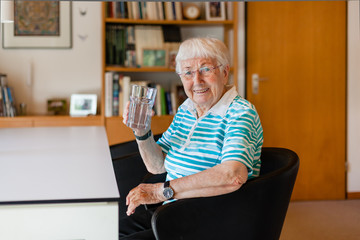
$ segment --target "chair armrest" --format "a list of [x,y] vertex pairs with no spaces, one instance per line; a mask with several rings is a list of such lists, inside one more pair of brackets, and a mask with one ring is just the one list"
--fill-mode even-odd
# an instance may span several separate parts
[[231,193],[229,194],[213,197],[185,199],[176,201],[159,207],[155,212],[152,218],[152,227],[157,240],[196,239],[241,239],[238,231],[234,231],[234,229],[239,229],[239,222],[245,221],[249,217],[246,213],[246,206],[242,206],[242,201],[238,202],[239,198],[234,195],[238,195],[238,193]]

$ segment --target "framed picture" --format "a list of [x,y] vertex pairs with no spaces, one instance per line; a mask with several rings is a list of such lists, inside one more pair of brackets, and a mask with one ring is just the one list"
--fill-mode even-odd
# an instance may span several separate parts
[[67,104],[66,99],[49,99],[47,102],[48,109],[48,113],[52,115],[66,115],[67,113]]
[[14,22],[12,23],[3,24],[2,38],[3,48],[7,49],[10,48],[72,48],[72,36],[71,1],[14,1]]
[[205,2],[206,20],[213,21],[221,20],[225,20],[226,19],[225,14],[225,2]]
[[174,51],[169,51],[169,68],[174,69],[176,68],[176,61],[175,61],[178,51],[176,50],[172,50]]
[[167,67],[167,62],[168,58],[167,51],[166,49],[151,49],[145,48],[147,49],[143,49],[143,67]]
[[70,115],[73,116],[81,116],[96,115],[97,109],[97,95],[95,94],[73,94],[71,95],[70,108]]

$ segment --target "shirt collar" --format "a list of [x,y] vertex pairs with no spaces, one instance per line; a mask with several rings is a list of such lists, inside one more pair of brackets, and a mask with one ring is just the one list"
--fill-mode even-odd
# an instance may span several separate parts
[[[223,117],[225,116],[227,110],[234,99],[238,94],[236,90],[235,86],[234,86],[227,90],[220,100],[204,115],[211,113],[219,115]],[[184,107],[191,112],[196,116],[196,110],[194,104],[192,100],[188,98],[183,104]]]

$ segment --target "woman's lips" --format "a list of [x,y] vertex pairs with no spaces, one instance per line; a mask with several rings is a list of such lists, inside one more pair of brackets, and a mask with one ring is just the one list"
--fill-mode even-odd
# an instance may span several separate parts
[[193,90],[194,93],[198,94],[202,94],[208,91],[210,89],[208,88],[203,88],[205,89],[201,89]]

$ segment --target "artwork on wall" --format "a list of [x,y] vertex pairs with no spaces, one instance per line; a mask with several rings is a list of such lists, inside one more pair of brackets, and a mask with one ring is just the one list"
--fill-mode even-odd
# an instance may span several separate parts
[[72,48],[71,7],[71,2],[63,1],[14,1],[14,22],[3,24],[2,38],[3,48]]

